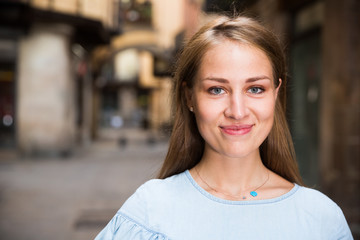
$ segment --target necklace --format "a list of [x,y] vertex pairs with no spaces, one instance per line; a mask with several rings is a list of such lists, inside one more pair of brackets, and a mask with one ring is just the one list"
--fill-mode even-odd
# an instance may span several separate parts
[[[229,197],[238,199],[240,198],[244,200],[246,199],[246,196],[244,194],[238,195],[234,195],[226,193],[219,191],[216,189],[212,187],[202,178],[197,170],[196,166],[194,169],[196,173],[202,182],[210,189],[215,192]],[[266,184],[269,179],[269,171],[267,171],[267,178],[261,185],[254,189],[255,190],[250,191],[250,195],[253,197],[257,197],[258,195],[258,193],[256,191]]]

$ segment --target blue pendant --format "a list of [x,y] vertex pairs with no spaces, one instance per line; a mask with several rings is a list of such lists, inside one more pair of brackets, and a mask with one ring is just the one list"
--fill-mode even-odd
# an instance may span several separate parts
[[256,197],[258,195],[256,191],[251,191],[250,194],[251,196]]

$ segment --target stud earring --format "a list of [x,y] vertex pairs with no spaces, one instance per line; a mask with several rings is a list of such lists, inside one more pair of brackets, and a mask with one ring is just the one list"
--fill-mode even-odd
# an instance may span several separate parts
[[193,107],[190,107],[189,111],[190,110],[192,113],[194,111]]

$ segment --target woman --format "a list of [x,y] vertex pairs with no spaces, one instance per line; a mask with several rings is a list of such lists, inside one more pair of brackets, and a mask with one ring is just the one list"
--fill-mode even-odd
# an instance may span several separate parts
[[188,43],[180,57],[175,75],[176,84],[175,89],[176,105],[175,120],[168,153],[159,175],[159,179],[151,180],[140,187],[126,202],[116,215],[96,239],[171,239],[175,240],[228,239],[353,239],[343,214],[339,207],[322,193],[303,187],[296,162],[292,142],[283,111],[286,74],[284,55],[276,37],[257,22],[245,17],[219,17],[199,30]]

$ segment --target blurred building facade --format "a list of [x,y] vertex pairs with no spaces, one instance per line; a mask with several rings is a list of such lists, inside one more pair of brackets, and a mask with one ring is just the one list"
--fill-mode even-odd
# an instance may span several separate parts
[[[171,79],[166,71],[169,64],[173,57],[172,52],[174,35],[181,29],[179,13],[180,1],[162,1],[120,1],[120,11],[124,20],[123,34],[113,38],[109,46],[100,47],[94,51],[94,69],[98,76],[96,83],[100,119],[98,128],[132,128],[157,129],[170,123],[171,100],[170,99]],[[169,9],[173,9],[172,13]]]
[[109,43],[111,34],[119,32],[120,28],[117,7],[117,1],[109,0],[54,1],[46,0],[20,1],[0,1],[0,83],[1,87],[0,104],[0,115],[2,122],[0,130],[0,142],[2,147],[15,147],[23,154],[27,155],[48,153],[59,155],[67,155],[78,142],[86,142],[90,140],[92,112],[91,96],[92,92],[91,72],[88,55],[96,45]]

